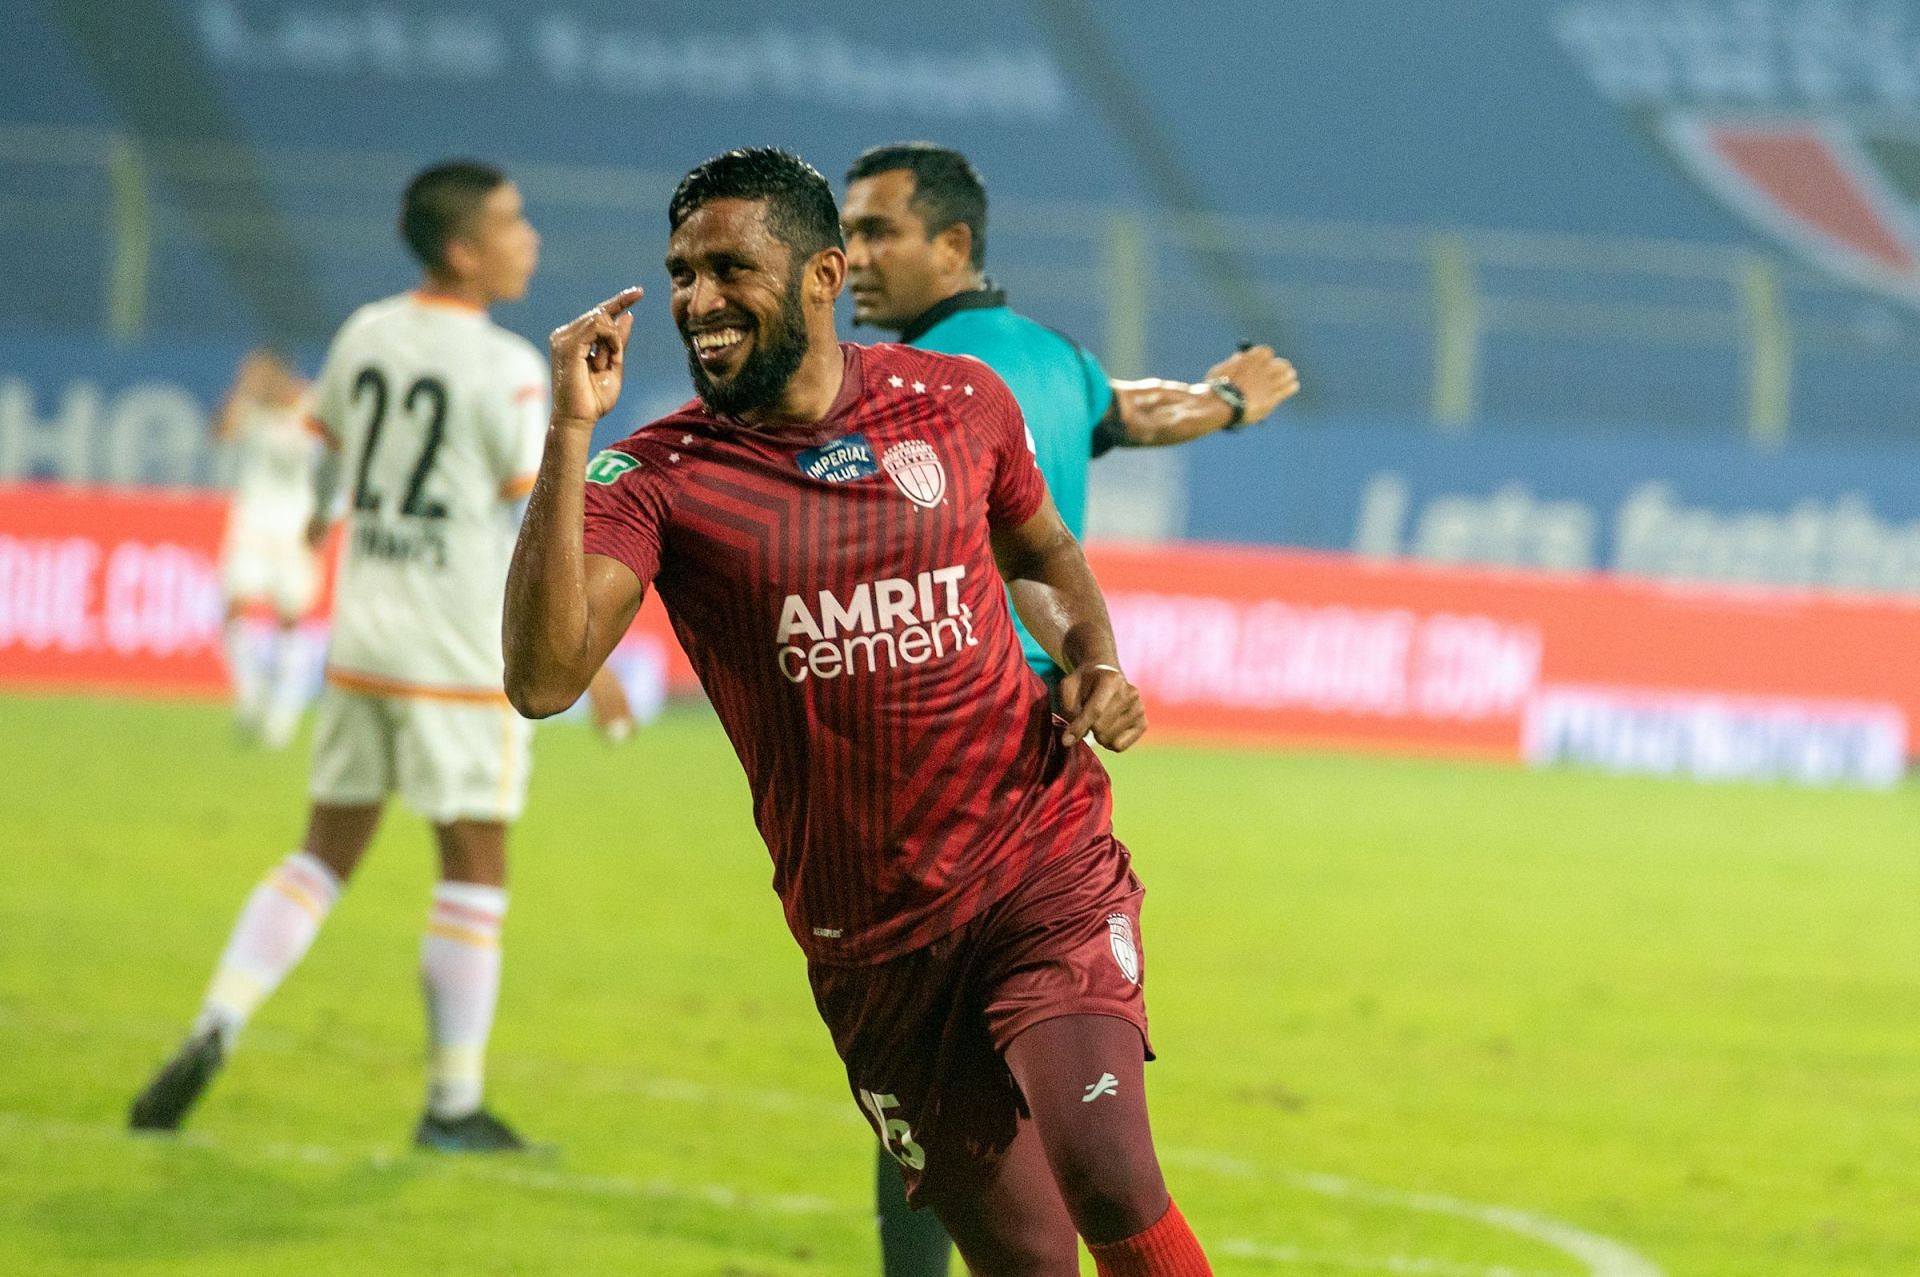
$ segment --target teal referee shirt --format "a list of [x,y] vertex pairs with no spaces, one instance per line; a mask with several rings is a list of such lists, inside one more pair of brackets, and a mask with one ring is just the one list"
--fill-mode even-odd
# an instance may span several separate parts
[[[1021,409],[1034,440],[1038,463],[1064,522],[1076,538],[1082,536],[1090,460],[1113,446],[1117,434],[1100,428],[1114,402],[1108,376],[1095,358],[1071,339],[1008,308],[1004,292],[990,287],[953,295],[927,310],[901,333],[901,342],[923,349],[978,358],[1005,380]],[[1045,679],[1058,673],[1052,660],[1014,614],[1027,663]]]

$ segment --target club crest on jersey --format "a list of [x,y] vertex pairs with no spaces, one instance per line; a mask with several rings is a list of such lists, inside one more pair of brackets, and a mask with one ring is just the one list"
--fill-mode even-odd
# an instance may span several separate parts
[[1108,916],[1110,949],[1118,967],[1130,983],[1138,984],[1140,971],[1138,950],[1134,940],[1131,922],[1126,915],[1118,913]]
[[811,479],[832,483],[846,483],[878,473],[871,446],[863,434],[855,433],[796,454],[796,463],[801,472]]
[[921,440],[907,440],[889,447],[882,457],[882,464],[900,491],[918,506],[929,509],[938,505],[945,495],[946,481],[944,467],[932,446]]
[[624,474],[640,467],[640,462],[629,454],[611,449],[598,453],[588,464],[585,481],[604,486],[610,486]]

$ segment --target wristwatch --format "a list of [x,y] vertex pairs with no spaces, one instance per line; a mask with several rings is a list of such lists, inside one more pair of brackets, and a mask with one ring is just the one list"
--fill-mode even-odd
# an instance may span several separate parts
[[1247,407],[1247,400],[1245,394],[1232,380],[1222,377],[1216,377],[1204,383],[1208,389],[1229,407],[1231,415],[1223,430],[1238,430],[1243,424]]

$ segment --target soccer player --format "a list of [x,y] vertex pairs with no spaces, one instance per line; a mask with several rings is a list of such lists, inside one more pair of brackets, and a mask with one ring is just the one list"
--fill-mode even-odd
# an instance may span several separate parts
[[[855,321],[894,333],[915,347],[979,358],[1007,383],[1034,437],[1039,465],[1064,523],[1077,538],[1082,532],[1090,461],[1117,446],[1166,446],[1262,420],[1300,387],[1294,367],[1264,346],[1245,349],[1216,364],[1201,383],[1111,380],[1094,357],[1069,338],[1014,311],[984,275],[988,199],[981,178],[963,154],[931,143],[913,142],[871,148],[850,165],[842,216]],[[909,1211],[897,1165],[881,1154],[876,1169],[876,1200],[885,1277],[943,1277],[949,1270],[950,1243],[933,1213]],[[1043,646],[1021,625],[1019,629],[1027,662],[1052,685],[1061,672]]]
[[489,306],[525,295],[540,244],[514,184],[492,167],[460,160],[430,168],[414,178],[404,194],[400,230],[424,272],[419,288],[358,309],[334,338],[317,386],[315,422],[339,453],[335,472],[351,485],[324,692],[317,711],[306,840],[257,886],[239,916],[189,1038],[132,1105],[135,1129],[175,1130],[228,1054],[249,1017],[303,957],[375,832],[387,796],[394,792],[435,828],[441,865],[420,950],[431,1040],[427,1104],[415,1134],[417,1144],[457,1152],[521,1148],[519,1136],[483,1106],[483,1056],[496,1006],[506,894],[506,827],[522,810],[530,760],[530,727],[505,700],[500,630],[503,588],[521,503],[533,483],[547,412],[546,363],[529,343],[490,322]]
[[[289,743],[304,704],[306,670],[294,627],[315,602],[320,568],[305,536],[313,507],[313,484],[319,444],[307,427],[307,384],[277,352],[259,349],[244,359],[217,418],[216,437],[236,450],[237,463],[220,559],[220,580],[226,603],[223,640],[234,688],[236,724],[242,735],[277,750]],[[277,623],[271,644],[253,644],[243,621],[248,608],[270,607]]]
[[[1047,494],[1014,398],[984,363],[904,347],[840,345],[832,310],[847,273],[837,211],[826,180],[795,156],[765,148],[725,153],[690,172],[669,202],[671,306],[699,397],[590,460],[591,429],[616,402],[639,289],[626,290],[552,334],[555,415],[507,584],[507,690],[533,717],[559,713],[581,692],[654,585],[745,769],[788,923],[808,959],[810,985],[863,1113],[908,1177],[910,1194],[940,1215],[972,1270],[983,1277],[1076,1273],[1077,1233],[1107,1277],[1184,1277],[1211,1269],[1167,1191],[1152,1146],[1142,1080],[1148,1051],[1138,927],[1142,890],[1112,829],[1108,778],[1084,738],[1124,750],[1147,726],[1138,694],[1120,670],[1101,593]],[[1032,631],[1061,664],[1060,717],[1020,655],[1002,578]]]

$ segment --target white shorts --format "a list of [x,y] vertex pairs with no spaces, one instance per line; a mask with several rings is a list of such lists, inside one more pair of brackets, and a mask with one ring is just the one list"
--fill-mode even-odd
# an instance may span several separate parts
[[292,620],[302,617],[311,609],[320,589],[319,560],[308,548],[303,537],[229,536],[223,546],[220,565],[221,589],[229,601],[269,603],[280,618]]
[[380,802],[396,790],[409,809],[436,825],[463,819],[512,822],[524,809],[531,758],[532,725],[509,706],[371,694],[329,685],[324,690],[317,706],[310,794],[315,802],[328,805],[360,805]]

